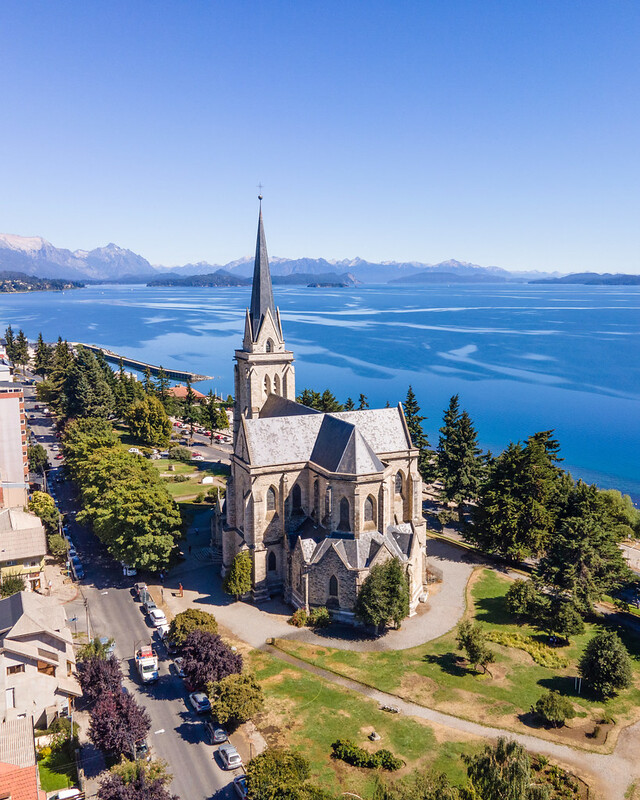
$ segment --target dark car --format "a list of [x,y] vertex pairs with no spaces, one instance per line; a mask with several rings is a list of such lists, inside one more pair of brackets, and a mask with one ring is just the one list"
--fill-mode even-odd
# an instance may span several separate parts
[[146,597],[143,603],[143,608],[145,613],[149,614],[152,610],[157,609],[157,605],[151,596],[147,593]]
[[222,728],[217,725],[215,721],[207,721],[204,725],[205,737],[207,742],[212,745],[222,744],[228,740],[227,732]]
[[137,599],[142,601],[144,599],[143,596],[147,591],[146,583],[142,582],[138,582],[134,584],[134,594]]

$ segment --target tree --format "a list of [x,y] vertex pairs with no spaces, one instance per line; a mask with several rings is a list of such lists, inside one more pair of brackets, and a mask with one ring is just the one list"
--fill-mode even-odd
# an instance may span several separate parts
[[186,680],[193,686],[195,690],[204,691],[208,683],[215,683],[228,675],[241,672],[242,668],[242,656],[231,649],[219,636],[208,631],[196,629],[186,636],[183,646],[183,668]]
[[28,341],[23,331],[20,329],[12,348],[13,353],[12,360],[13,362],[18,364],[24,368],[30,361]]
[[242,550],[235,555],[230,568],[224,579],[223,588],[226,593],[236,597],[236,601],[242,596],[250,592],[252,588],[252,574],[253,566],[250,552],[247,550]]
[[112,389],[94,353],[80,345],[77,349],[77,354],[73,366],[68,370],[64,384],[64,395],[65,399],[63,411],[66,417],[99,417],[106,418],[113,412],[115,405]]
[[529,580],[516,579],[510,586],[505,596],[505,603],[509,612],[515,616],[525,618],[534,616],[541,599],[540,591],[533,581]]
[[177,614],[170,623],[170,629],[169,636],[172,642],[179,646],[183,644],[188,634],[195,630],[203,630],[211,633],[216,634],[218,630],[218,625],[214,615],[199,609],[191,609],[191,608]]
[[300,395],[296,398],[298,402],[304,405],[326,413],[336,412],[344,410],[342,406],[330,390],[326,389],[322,394],[311,389],[305,388]]
[[24,578],[19,574],[6,573],[1,577],[0,592],[0,596],[4,597],[8,597],[23,591],[25,590],[26,586]]
[[551,538],[567,491],[567,481],[562,470],[557,466],[559,445],[552,437],[552,431],[543,431],[529,437],[524,446],[520,443],[513,443],[490,464],[488,479],[481,489],[477,505],[473,513],[473,524],[466,533],[468,539],[487,551],[497,553],[515,561],[537,556],[544,552]]
[[109,639],[103,643],[99,637],[95,637],[86,643],[78,650],[76,658],[77,662],[93,659],[106,660],[109,658],[108,649],[113,643],[114,639]]
[[176,447],[169,447],[169,458],[171,458],[175,461],[182,461],[186,462],[191,461],[191,450],[187,447],[183,447],[179,445]]
[[299,753],[291,750],[269,749],[252,759],[247,766],[246,770],[248,794],[251,800],[292,800],[297,797],[296,792],[308,779],[311,772],[308,760]]
[[435,479],[435,472],[431,450],[427,437],[422,428],[422,423],[427,417],[420,415],[420,408],[417,402],[415,395],[411,386],[409,386],[404,406],[404,413],[413,446],[419,450],[418,468],[422,477],[425,482],[430,482]]
[[568,698],[562,696],[556,691],[548,691],[537,700],[535,707],[536,712],[543,718],[546,723],[555,727],[563,727],[566,719],[575,717],[575,713],[572,705]]
[[144,371],[143,387],[146,394],[150,395],[154,394],[155,390],[155,386],[154,382],[152,378],[151,371],[149,366],[147,366]]
[[172,430],[172,425],[160,400],[152,395],[147,395],[143,399],[135,401],[125,410],[124,417],[132,437],[147,445],[165,447],[169,443]]
[[116,765],[101,782],[97,794],[98,800],[179,800],[178,796],[170,793],[165,786],[172,779],[164,772],[158,776],[158,768],[154,766],[155,762],[148,763],[143,761],[129,762],[125,761],[120,765]]
[[132,695],[119,690],[115,692],[103,693],[95,704],[90,717],[89,737],[95,746],[116,759],[124,755],[134,755],[136,745],[144,740],[150,728],[150,719],[147,713],[135,700]]
[[35,445],[29,445],[27,449],[29,468],[30,472],[43,472],[49,465],[47,450],[42,445],[37,444]]
[[370,408],[369,407],[368,398],[362,393],[360,393],[359,397],[359,401],[358,410],[362,410]]
[[57,559],[61,559],[67,555],[68,549],[68,545],[66,539],[58,533],[47,536],[47,542],[50,554]]
[[579,672],[598,697],[606,699],[615,695],[618,689],[626,688],[632,684],[632,664],[627,650],[623,643],[615,632],[605,630],[596,634],[587,644],[579,664]]
[[564,600],[560,600],[552,604],[552,613],[550,623],[550,628],[552,632],[562,637],[568,642],[571,636],[581,635],[585,629],[583,618],[573,602]]
[[185,422],[189,424],[190,434],[190,439],[193,438],[195,424],[198,416],[196,405],[196,397],[190,382],[189,378],[187,378],[186,385],[186,392],[183,404],[183,410],[182,415]]
[[48,532],[58,531],[59,525],[59,513],[52,497],[47,493],[34,490],[29,501],[28,509],[39,517]]
[[111,774],[120,776],[126,785],[132,784],[143,774],[147,779],[152,781],[159,779],[166,783],[170,782],[172,778],[168,771],[168,763],[160,759],[154,759],[149,761],[141,759],[135,761],[124,759],[120,763],[111,767],[110,772]]
[[544,787],[534,785],[530,759],[524,747],[515,741],[509,741],[501,737],[495,745],[486,745],[482,753],[472,756],[462,755],[467,768],[467,775],[476,794],[473,796],[486,800],[549,800],[548,790]]
[[207,689],[212,705],[212,715],[222,724],[230,723],[234,725],[244,723],[261,711],[264,705],[264,695],[260,685],[252,674],[244,673],[240,674],[231,674],[215,683],[208,684]]
[[392,622],[399,628],[402,620],[409,614],[409,588],[407,579],[398,557],[389,560],[383,564],[374,565],[365,579],[358,594],[355,609],[356,617],[366,624],[373,625],[379,630]]
[[477,497],[485,469],[481,451],[477,444],[477,434],[466,411],[460,413],[458,399],[458,395],[454,395],[445,411],[437,449],[437,464],[438,474],[443,483],[442,496],[445,501],[459,504],[463,501]]
[[348,397],[346,402],[344,406],[344,410],[349,411],[351,411],[355,409],[355,404],[352,398]]
[[105,695],[121,693],[122,679],[122,672],[118,661],[112,654],[109,658],[105,658],[106,652],[106,647],[101,646],[98,639],[97,645],[93,645],[93,650],[95,654],[83,659],[78,662],[78,677],[85,699],[92,705]]
[[162,366],[160,366],[157,377],[156,388],[157,394],[164,407],[170,398],[169,395],[169,386],[170,386],[168,377]]
[[4,339],[5,339],[5,347],[7,354],[9,358],[13,363],[14,359],[13,356],[15,341],[15,337],[11,325],[6,328]]
[[38,334],[34,359],[34,369],[35,373],[43,377],[49,374],[52,362],[52,348],[43,341],[42,333]]
[[486,638],[482,628],[478,624],[474,624],[469,620],[465,620],[459,624],[457,632],[457,643],[459,648],[465,651],[467,659],[477,672],[478,666],[482,666],[484,673],[488,671],[487,666],[495,660],[494,653],[486,646]]
[[620,548],[615,524],[611,517],[609,500],[603,498],[597,487],[578,482],[571,490],[554,535],[551,539],[546,553],[539,563],[537,571],[539,579],[557,593],[570,593],[576,606],[584,613],[591,611],[594,605],[604,594],[613,592],[631,578],[631,573]]

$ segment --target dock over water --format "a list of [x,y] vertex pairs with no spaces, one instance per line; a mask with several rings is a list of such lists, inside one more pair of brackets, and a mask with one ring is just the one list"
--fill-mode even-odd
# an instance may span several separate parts
[[186,382],[188,380],[192,383],[207,380],[213,380],[211,376],[200,375],[195,373],[158,366],[144,362],[118,354],[105,348],[94,345],[75,342],[71,346],[81,346],[95,353],[101,352],[107,361],[118,363],[122,362],[124,366],[143,372],[148,368],[152,375],[157,376],[161,368],[170,380]]

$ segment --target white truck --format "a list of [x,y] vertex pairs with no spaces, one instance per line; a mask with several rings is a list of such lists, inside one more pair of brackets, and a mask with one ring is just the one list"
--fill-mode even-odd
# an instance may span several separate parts
[[158,657],[151,645],[146,645],[137,650],[135,656],[136,667],[138,671],[140,678],[143,683],[151,683],[157,681],[159,677],[158,670]]

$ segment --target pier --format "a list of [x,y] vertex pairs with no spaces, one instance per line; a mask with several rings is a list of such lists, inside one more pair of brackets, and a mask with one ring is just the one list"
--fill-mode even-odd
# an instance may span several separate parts
[[85,348],[95,353],[100,352],[103,354],[106,360],[119,364],[121,361],[124,366],[143,372],[148,368],[152,375],[157,376],[161,368],[170,380],[186,382],[188,380],[192,383],[207,380],[213,380],[211,376],[201,375],[187,371],[177,370],[169,368],[157,366],[124,356],[118,354],[105,348],[94,345],[72,342],[71,345],[75,347],[80,346]]

